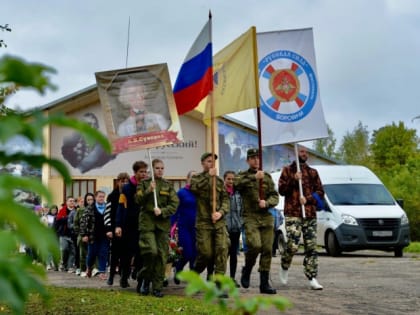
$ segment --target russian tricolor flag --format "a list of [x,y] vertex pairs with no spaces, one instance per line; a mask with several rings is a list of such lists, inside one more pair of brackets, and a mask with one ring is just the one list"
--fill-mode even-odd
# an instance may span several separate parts
[[208,95],[213,88],[212,55],[211,30],[211,17],[202,30],[189,51],[179,72],[173,91],[177,109],[179,116],[194,109],[199,104],[202,99]]

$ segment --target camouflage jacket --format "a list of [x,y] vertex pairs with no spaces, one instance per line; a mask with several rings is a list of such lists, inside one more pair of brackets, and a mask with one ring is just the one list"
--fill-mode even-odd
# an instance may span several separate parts
[[[243,202],[243,217],[245,225],[249,221],[254,221],[261,226],[273,226],[274,222],[273,217],[269,211],[270,208],[277,206],[280,197],[275,189],[274,183],[269,173],[264,172],[264,177],[262,180],[262,185],[261,189],[262,197],[261,199],[259,195],[259,190],[260,180],[257,180],[255,176],[257,171],[251,168],[246,171],[242,171],[235,176],[234,185],[235,189],[241,194]],[[259,207],[259,199],[266,200],[266,208],[263,209]]]
[[159,216],[155,216],[154,211],[155,206],[154,201],[154,192],[148,192],[149,187],[153,179],[149,178],[142,181],[138,184],[135,199],[140,206],[140,212],[138,222],[140,231],[152,231],[158,229],[169,232],[170,228],[170,217],[175,213],[179,203],[178,197],[173,186],[170,182],[163,178],[155,179],[156,185],[156,192],[157,204],[163,213]]
[[[285,216],[302,217],[302,210],[299,198],[300,197],[298,180],[294,177],[297,171],[297,166],[295,161],[291,164],[283,168],[278,185],[280,195],[285,196],[284,212]],[[324,191],[317,171],[309,166],[305,163],[301,163],[303,197],[304,196],[306,199],[307,202],[305,206],[305,216],[308,218],[316,218],[316,199],[311,195],[316,192],[320,198],[324,198]]]
[[225,189],[223,180],[216,176],[216,205],[215,209],[223,215],[216,223],[213,223],[212,218],[213,200],[212,196],[213,192],[212,185],[212,176],[210,176],[208,172],[203,172],[193,176],[191,179],[190,190],[197,198],[197,207],[196,228],[205,228],[210,229],[215,228],[217,229],[226,225],[225,216],[229,211],[229,197]]

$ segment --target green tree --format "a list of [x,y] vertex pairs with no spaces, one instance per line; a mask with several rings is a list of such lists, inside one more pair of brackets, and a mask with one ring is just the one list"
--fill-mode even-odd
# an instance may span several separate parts
[[[37,179],[25,177],[17,177],[0,172],[0,310],[5,303],[15,314],[23,313],[25,302],[31,292],[38,292],[43,298],[47,298],[48,294],[43,285],[45,274],[44,268],[36,265],[27,256],[18,253],[18,245],[22,243],[26,244],[38,252],[43,262],[50,252],[57,258],[59,254],[57,239],[52,230],[45,227],[31,209],[25,207],[14,200],[14,189],[28,190],[36,193],[51,203],[52,197],[47,188]],[[42,93],[47,89],[55,88],[48,75],[55,72],[52,68],[36,63],[28,63],[22,59],[5,55],[0,60],[0,165],[25,162],[32,167],[41,168],[43,164],[48,164],[60,174],[67,183],[72,180],[64,164],[58,160],[47,157],[42,154],[8,153],[4,151],[4,145],[12,138],[18,135],[25,137],[35,145],[44,144],[43,129],[51,124],[74,129],[83,134],[90,145],[99,142],[109,153],[111,148],[107,139],[98,131],[87,124],[74,119],[70,119],[61,114],[48,116],[39,111],[20,112],[9,109],[4,104],[5,99],[11,96],[17,87],[34,89]]]
[[327,124],[328,137],[326,138],[318,139],[314,141],[314,150],[322,154],[331,158],[337,158],[338,156],[336,152],[335,153],[336,142],[336,138],[334,137],[334,133],[331,128]]
[[[0,30],[5,31],[11,32],[11,29],[8,24],[4,24],[6,25],[0,25]],[[5,44],[4,40],[0,39],[0,48],[3,47],[7,47],[6,42]]]
[[370,147],[372,154],[373,160],[376,166],[381,167],[390,168],[396,165],[405,165],[410,157],[416,154],[418,144],[418,140],[416,136],[416,129],[407,129],[403,122],[399,121],[398,125],[393,122],[392,124],[383,127],[373,132],[372,143]]
[[369,166],[369,132],[366,125],[365,127],[360,120],[359,121],[358,125],[354,128],[352,132],[346,132],[343,138],[342,142],[340,146],[339,158],[349,164],[357,164]]
[[411,241],[420,241],[420,212],[417,210],[420,209],[420,199],[417,197],[420,196],[420,155],[418,152],[415,156],[411,157],[405,165],[396,165],[390,168],[375,167],[374,171],[381,179],[385,185],[396,199],[400,199],[404,201],[404,209],[408,217],[410,224],[410,233]]
[[419,140],[416,134],[416,130],[407,128],[402,121],[397,124],[393,123],[383,127],[373,132],[371,148],[373,163],[373,169],[390,191],[395,198],[404,200],[404,207],[410,222],[411,240],[420,240],[420,214],[418,210],[420,207],[420,201],[418,197],[420,194],[420,153],[418,149]]

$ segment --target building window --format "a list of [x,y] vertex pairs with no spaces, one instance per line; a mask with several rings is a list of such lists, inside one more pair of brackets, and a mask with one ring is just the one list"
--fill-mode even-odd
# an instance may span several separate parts
[[90,192],[91,193],[95,193],[96,189],[96,180],[92,179],[85,179],[81,180],[73,180],[71,184],[66,184],[65,187],[64,200],[65,200],[70,196],[71,196],[75,198],[81,197],[79,196],[84,197],[86,193]]
[[180,180],[176,180],[173,179],[169,180],[173,185],[176,192],[177,191],[181,188],[185,186],[186,182],[185,179]]

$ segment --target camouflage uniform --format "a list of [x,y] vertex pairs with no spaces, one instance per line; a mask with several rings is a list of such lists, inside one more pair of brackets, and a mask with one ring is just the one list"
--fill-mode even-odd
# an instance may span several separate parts
[[201,274],[210,262],[214,261],[215,269],[215,273],[220,274],[224,274],[226,270],[227,256],[229,241],[226,225],[225,216],[229,211],[229,198],[224,186],[222,178],[216,177],[216,211],[220,212],[223,216],[217,222],[213,223],[212,218],[212,211],[213,207],[212,196],[212,176],[207,172],[202,172],[192,177],[191,182],[190,191],[195,194],[197,201],[196,234],[197,254],[194,270]]
[[285,252],[282,256],[281,263],[282,268],[286,270],[290,267],[294,254],[297,252],[301,236],[303,232],[304,247],[305,255],[303,263],[304,267],[304,273],[309,280],[317,277],[318,267],[318,255],[316,250],[317,236],[316,199],[311,195],[316,192],[322,199],[324,196],[324,191],[318,174],[316,170],[310,167],[305,163],[301,163],[302,181],[303,195],[307,201],[305,205],[305,219],[302,215],[302,209],[299,198],[300,196],[298,182],[295,177],[298,168],[295,161],[292,164],[283,168],[279,181],[279,191],[280,195],[285,196],[285,206],[284,210],[287,238],[287,244]]
[[243,203],[243,218],[247,247],[245,265],[251,269],[255,265],[258,254],[261,254],[260,260],[259,271],[270,271],[272,254],[273,234],[274,219],[269,210],[269,208],[275,207],[278,203],[279,197],[275,189],[273,181],[269,173],[264,172],[264,177],[262,181],[262,190],[263,195],[261,199],[266,200],[267,207],[263,209],[259,207],[259,181],[255,177],[257,170],[251,169],[241,172],[235,177],[234,185],[235,189],[239,191],[242,197]]
[[168,257],[168,237],[170,229],[170,216],[174,214],[178,205],[179,200],[172,184],[163,178],[155,179],[156,187],[157,204],[163,213],[159,216],[155,216],[154,207],[155,209],[153,192],[147,192],[152,181],[150,178],[140,182],[137,187],[136,198],[136,202],[140,205],[139,224],[139,241],[140,251],[144,265],[140,272],[140,277],[152,283],[153,290],[162,291],[165,274],[165,268]]

